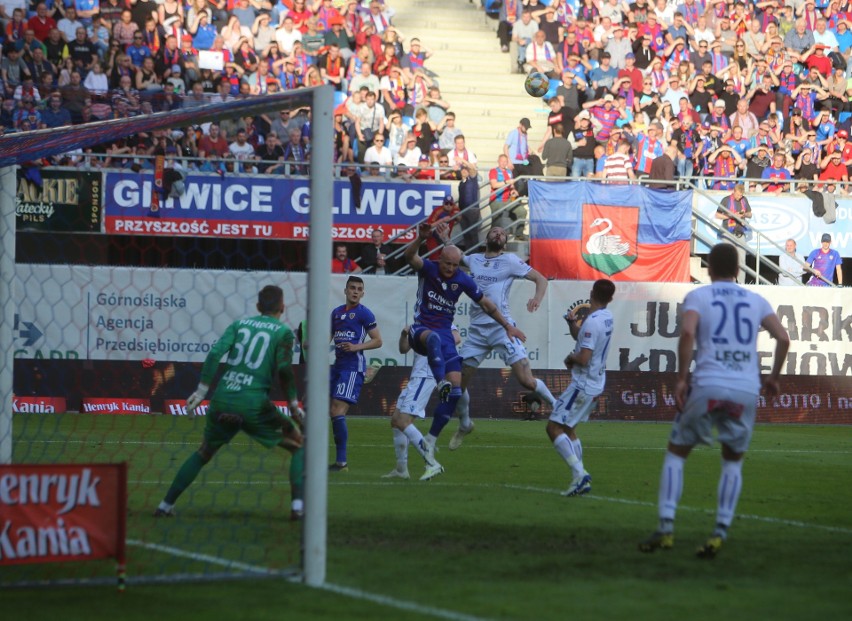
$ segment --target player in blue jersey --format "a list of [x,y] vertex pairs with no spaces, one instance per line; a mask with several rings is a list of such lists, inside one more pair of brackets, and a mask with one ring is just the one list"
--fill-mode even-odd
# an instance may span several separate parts
[[[457,351],[452,330],[452,325],[458,300],[464,292],[504,329],[510,339],[526,340],[525,334],[505,318],[495,303],[485,295],[470,276],[458,269],[463,255],[458,247],[449,244],[442,249],[438,262],[421,258],[417,253],[421,245],[432,236],[432,226],[425,222],[419,226],[417,240],[406,248],[404,256],[410,267],[418,273],[418,287],[413,322],[409,334],[409,341],[415,352],[427,356],[429,366],[438,385],[440,402],[434,413],[431,429],[425,438],[429,461],[434,462],[434,446],[441,431],[449,421],[461,396],[461,359]],[[421,480],[426,480],[444,471],[439,464],[432,468],[428,467]]]
[[[674,543],[674,518],[683,489],[685,463],[695,444],[711,444],[715,427],[721,447],[722,466],[717,491],[716,526],[709,539],[697,550],[700,558],[712,558],[717,554],[726,538],[741,491],[743,458],[749,446],[755,422],[758,397],[762,387],[769,398],[779,393],[779,377],[790,343],[788,334],[768,302],[758,294],[737,285],[735,279],[738,269],[737,249],[728,242],[713,246],[708,256],[708,268],[711,284],[689,291],[682,306],[678,347],[678,371],[674,391],[677,413],[672,426],[660,479],[658,498],[659,528],[638,547],[643,552],[672,548]],[[762,378],[757,342],[761,327],[776,341],[771,372]]]
[[344,291],[346,302],[332,311],[331,318],[331,336],[335,350],[335,361],[332,367],[330,381],[331,399],[330,414],[336,450],[336,461],[329,466],[331,472],[348,471],[347,453],[348,431],[345,417],[350,405],[357,403],[367,367],[363,351],[381,348],[382,340],[373,312],[360,303],[365,293],[363,279],[356,276],[349,276]]
[[564,362],[572,377],[571,383],[556,401],[547,426],[546,431],[555,449],[571,469],[573,478],[567,490],[561,495],[574,496],[585,494],[591,491],[591,476],[584,468],[582,445],[576,434],[577,424],[587,421],[605,385],[606,360],[613,330],[613,315],[607,307],[615,293],[615,284],[607,279],[598,279],[593,285],[590,295],[590,307],[588,316],[583,320],[578,317],[575,309],[565,316],[571,335],[577,341],[574,350],[566,357]]

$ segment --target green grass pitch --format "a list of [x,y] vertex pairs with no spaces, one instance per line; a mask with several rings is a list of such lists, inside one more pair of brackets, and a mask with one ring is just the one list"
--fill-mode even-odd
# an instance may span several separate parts
[[[350,419],[350,472],[330,475],[327,581],[354,590],[360,597],[309,588],[282,580],[249,580],[132,586],[121,596],[111,586],[0,590],[2,606],[22,619],[184,621],[190,619],[631,619],[773,619],[843,619],[852,617],[852,427],[759,425],[744,467],[744,488],[727,544],[712,562],[693,557],[712,527],[719,467],[718,449],[698,448],[688,460],[674,550],[639,554],[636,544],[655,528],[657,485],[669,425],[636,423],[588,423],[579,427],[586,467],[594,475],[592,493],[580,498],[561,498],[570,474],[546,438],[543,422],[478,420],[475,432],[456,453],[445,449],[457,421],[444,430],[438,455],[447,472],[429,483],[417,482],[423,463],[413,449],[409,456],[412,481],[381,479],[395,464],[388,419]],[[16,417],[16,456],[26,450],[33,461],[52,460],[63,447],[76,446],[67,461],[131,459],[130,537],[143,535],[158,525],[148,516],[184,457],[197,446],[201,421],[163,417],[72,417],[42,417],[37,424]],[[298,557],[299,529],[285,522],[289,493],[284,456],[270,455],[244,438],[221,453],[189,498],[180,500],[178,518],[200,534],[175,543],[178,547],[211,545],[209,539],[237,524],[275,539],[283,567]],[[261,500],[249,492],[255,478],[274,491]],[[229,541],[215,549],[222,558],[239,551],[239,542]],[[40,441],[45,437],[86,439],[76,445]],[[150,560],[171,568],[169,555],[151,553]],[[256,556],[268,565],[277,564],[260,550]],[[193,568],[178,564],[174,572]]]

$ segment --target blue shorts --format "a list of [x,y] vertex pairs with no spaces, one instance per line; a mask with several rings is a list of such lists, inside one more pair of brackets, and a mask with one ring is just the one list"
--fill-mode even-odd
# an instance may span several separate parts
[[339,369],[332,366],[330,381],[330,394],[331,398],[353,404],[357,404],[364,379],[364,373],[347,369]]
[[456,348],[454,337],[451,330],[432,329],[421,325],[412,325],[409,332],[409,343],[414,351],[420,354],[428,357],[428,351],[424,343],[421,342],[420,335],[427,331],[433,332],[439,336],[441,340],[441,349],[445,364],[445,373],[454,372],[460,372],[462,367],[462,360]]

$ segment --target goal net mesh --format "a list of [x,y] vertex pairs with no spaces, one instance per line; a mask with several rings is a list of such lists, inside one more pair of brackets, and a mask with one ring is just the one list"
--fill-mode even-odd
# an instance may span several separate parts
[[[3,328],[11,333],[14,363],[12,415],[5,411],[0,429],[0,464],[57,464],[128,463],[127,582],[296,574],[301,570],[302,524],[291,519],[290,453],[278,448],[268,450],[240,433],[208,463],[176,503],[176,517],[152,517],[181,466],[202,444],[206,406],[195,416],[187,415],[185,399],[198,385],[201,365],[214,342],[234,320],[256,314],[257,291],[269,283],[283,288],[286,310],[282,320],[294,329],[307,315],[307,278],[287,269],[304,260],[284,240],[190,235],[102,235],[99,204],[106,174],[103,170],[51,169],[24,164],[16,171],[13,197],[6,182],[1,202],[4,227],[16,224],[16,261],[2,273],[3,289],[12,295],[13,313],[5,302]],[[0,523],[0,586],[115,581],[116,561],[31,563],[46,554],[67,561],[79,561],[81,545],[61,515],[25,527],[11,509],[21,497],[0,478],[0,495],[7,494]],[[282,96],[240,101],[208,111],[156,115],[133,126],[111,124],[25,137],[0,145],[0,161],[6,166],[129,133],[183,127],[221,116],[247,115],[311,103],[311,94],[300,93],[297,100]],[[131,173],[141,184],[154,182],[154,171]],[[285,398],[276,388],[271,398],[283,406]],[[6,267],[13,248],[3,247]]]

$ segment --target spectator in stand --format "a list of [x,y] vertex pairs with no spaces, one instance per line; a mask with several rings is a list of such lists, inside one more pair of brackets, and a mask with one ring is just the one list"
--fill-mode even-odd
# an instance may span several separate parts
[[526,47],[525,54],[525,63],[524,68],[525,72],[537,71],[546,75],[551,78],[557,78],[560,74],[557,65],[558,58],[552,45],[546,41],[544,31],[538,30],[533,36],[533,41]]
[[606,156],[606,161],[603,167],[603,177],[610,183],[623,183],[628,180],[635,179],[635,175],[632,164],[632,159],[629,154],[630,150],[630,143],[625,139],[620,139],[617,144],[615,152]]
[[66,108],[62,107],[62,96],[58,93],[52,93],[48,100],[48,106],[42,111],[41,116],[42,121],[47,128],[54,128],[62,126],[71,125],[72,121],[70,112]]
[[455,125],[456,117],[455,112],[448,112],[444,117],[437,127],[439,134],[439,138],[438,142],[441,149],[446,150],[451,150],[454,146],[456,137],[462,134],[462,130]]
[[490,200],[491,226],[504,226],[500,223],[509,223],[509,216],[507,212],[497,214],[518,197],[518,194],[514,187],[513,176],[508,156],[502,153],[498,158],[498,165],[489,171],[489,182],[491,190]]
[[365,150],[363,162],[366,164],[375,164],[379,166],[382,174],[389,174],[393,166],[393,156],[389,148],[385,147],[385,136],[381,133],[377,133],[373,138],[373,144]]
[[44,43],[35,38],[35,34],[33,30],[26,28],[23,33],[23,36],[13,41],[10,40],[6,42],[14,45],[21,55],[25,62],[29,63],[32,59],[32,55],[36,49],[42,50],[42,52],[46,51]]
[[80,71],[82,75],[87,77],[92,68],[95,61],[99,59],[96,47],[87,39],[85,27],[81,26],[77,28],[75,37],[69,42],[68,47],[70,56],[73,60],[76,68]]
[[821,238],[821,248],[814,249],[808,256],[806,261],[810,266],[807,270],[813,274],[806,284],[810,286],[828,286],[833,283],[836,274],[838,286],[843,286],[843,270],[842,272],[843,259],[836,250],[830,248],[832,239],[830,233],[824,233]]
[[141,32],[141,28],[132,20],[132,13],[128,8],[121,12],[120,20],[113,25],[112,34],[115,39],[125,48],[133,43],[133,37],[137,32]]
[[635,172],[640,176],[645,176],[650,174],[653,161],[664,153],[664,148],[660,138],[663,134],[663,126],[655,120],[648,128],[646,133],[641,133],[636,136],[635,148],[636,158]]
[[583,109],[589,111],[594,124],[598,127],[595,137],[597,141],[603,142],[607,141],[612,130],[615,126],[617,120],[623,115],[614,107],[614,96],[608,93],[600,99],[589,101],[583,104]]
[[207,131],[198,141],[198,157],[202,159],[215,158],[224,158],[229,152],[229,146],[226,137],[221,134],[220,129],[220,125],[214,121],[209,124]]
[[792,277],[782,273],[778,273],[778,280],[777,284],[780,286],[798,286],[802,284],[802,278],[804,271],[802,264],[802,259],[796,255],[797,246],[796,241],[791,238],[786,240],[785,245],[785,253],[779,256],[779,267],[793,275]]
[[287,139],[283,146],[283,160],[284,164],[273,169],[273,172],[280,173],[287,175],[307,175],[309,171],[310,152],[309,148],[309,144],[298,127],[292,125],[287,132]]
[[398,167],[409,168],[416,168],[423,153],[417,145],[417,139],[411,131],[405,139],[400,148],[395,154],[392,152],[393,164]]
[[845,192],[848,191],[846,184],[849,180],[848,168],[842,164],[842,152],[836,145],[834,149],[825,156],[820,163],[821,170],[819,177],[819,181],[830,181],[843,182],[840,189]]
[[743,168],[743,162],[739,155],[734,149],[727,145],[720,146],[708,156],[708,164],[713,167],[713,175],[716,179],[713,185],[713,189],[720,190],[727,190],[733,188],[736,184],[735,179],[739,170]]
[[83,110],[91,104],[91,99],[89,91],[82,84],[82,79],[79,71],[74,70],[70,74],[70,83],[60,88],[60,92],[63,100],[63,105],[71,114],[72,120],[75,124],[83,121]]
[[30,75],[29,69],[24,61],[20,56],[19,52],[13,43],[9,43],[4,48],[5,57],[0,60],[0,77],[5,88],[5,94],[7,97],[12,96],[16,88],[22,84],[24,79]]
[[68,6],[65,11],[64,17],[58,21],[56,26],[65,41],[69,43],[76,38],[76,33],[78,28],[83,28],[85,32],[85,27],[83,23],[77,20],[76,9],[72,6]]
[[479,181],[476,175],[476,169],[468,166],[462,166],[460,170],[461,179],[458,186],[460,217],[460,225],[462,232],[462,245],[465,250],[472,251],[479,243],[479,225],[481,221],[479,187]]
[[[497,32],[497,36],[500,42],[502,53],[509,53],[509,45],[513,37],[514,28],[522,15],[523,9],[523,5],[521,0],[503,0],[499,13],[499,19]],[[536,29],[538,28],[536,23]]]
[[747,158],[745,169],[745,177],[749,179],[762,179],[764,170],[772,164],[772,148],[766,144],[761,144],[747,151]]
[[467,166],[476,171],[477,158],[475,154],[467,148],[464,135],[459,133],[454,140],[454,148],[448,152],[448,156],[449,164],[457,173],[462,166]]
[[[773,164],[763,170],[762,179],[777,181],[785,181],[790,180],[792,176],[786,165],[786,154],[778,149],[773,156]],[[788,191],[792,191],[792,184],[784,183],[770,183],[765,186],[765,192],[774,193],[779,193]]]
[[385,233],[382,228],[376,227],[371,232],[371,243],[365,245],[361,252],[360,262],[364,273],[383,274],[393,273],[395,261],[386,258],[394,251],[391,245],[384,242]]
[[735,247],[739,256],[739,263],[740,267],[739,274],[741,284],[745,282],[745,273],[742,268],[746,261],[746,250],[744,246],[748,227],[748,221],[752,216],[752,211],[748,199],[744,196],[745,188],[743,184],[737,183],[733,189],[733,193],[723,199],[714,217],[722,222],[723,233],[722,238],[730,241]]
[[385,113],[383,107],[377,104],[377,94],[370,91],[367,91],[364,104],[360,109],[355,119],[355,129],[358,140],[359,152],[359,161],[364,162],[364,155],[369,147],[374,144],[375,135],[384,135],[386,127],[386,122]]
[[358,266],[356,262],[348,257],[348,249],[345,244],[337,243],[335,246],[335,253],[332,260],[331,273],[340,274],[356,274],[362,272],[362,268]]
[[237,130],[234,142],[230,143],[228,149],[229,153],[238,161],[247,160],[255,159],[255,149],[247,139],[247,134],[246,130],[241,128]]
[[549,177],[566,177],[573,163],[573,148],[563,134],[564,132],[562,124],[557,123],[552,128],[552,137],[546,141],[542,150],[542,158],[546,164],[544,171],[545,175]]
[[36,38],[40,41],[45,41],[50,31],[56,27],[56,22],[49,14],[48,8],[45,3],[41,2],[36,7],[36,14],[29,19],[27,23],[27,28],[33,30]]

